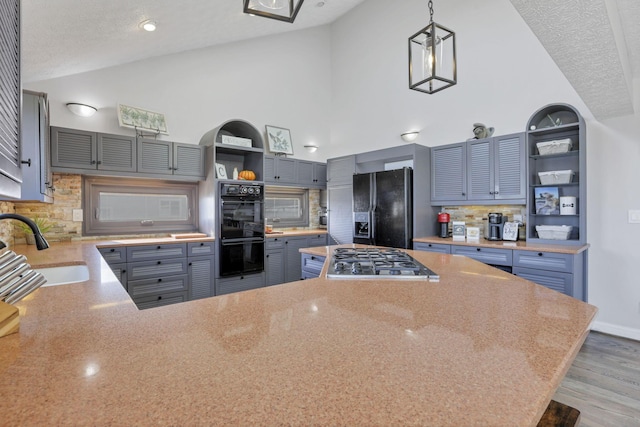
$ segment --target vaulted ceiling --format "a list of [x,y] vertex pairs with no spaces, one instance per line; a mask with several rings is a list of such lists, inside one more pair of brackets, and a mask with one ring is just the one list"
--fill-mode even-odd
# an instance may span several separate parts
[[[242,12],[241,1],[217,0],[120,0],[98,1],[76,0],[22,0],[23,20],[23,81],[29,82],[58,77],[112,66],[152,57],[267,35],[297,30],[330,23],[365,0],[306,0],[294,24],[248,16]],[[640,84],[640,0],[510,0],[597,119],[604,119],[633,113],[633,83]],[[152,35],[139,30],[138,24],[145,19],[154,19],[162,30]]]

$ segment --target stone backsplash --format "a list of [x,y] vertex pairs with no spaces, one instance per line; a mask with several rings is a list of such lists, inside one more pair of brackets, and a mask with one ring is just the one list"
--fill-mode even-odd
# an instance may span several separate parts
[[484,233],[484,225],[489,213],[497,212],[507,216],[509,221],[514,221],[514,215],[522,215],[523,224],[527,222],[526,211],[526,205],[506,205],[478,206],[474,205],[472,206],[449,206],[445,207],[440,211],[449,213],[452,221],[464,221],[466,226],[479,227]]

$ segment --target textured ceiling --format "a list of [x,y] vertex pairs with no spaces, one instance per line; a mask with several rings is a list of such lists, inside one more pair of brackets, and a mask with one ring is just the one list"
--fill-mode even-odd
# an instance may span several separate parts
[[[22,59],[23,81],[30,82],[73,74],[131,62],[142,59],[219,44],[326,24],[331,22],[365,0],[306,0],[293,24],[252,16],[242,13],[242,0],[22,0]],[[153,34],[138,29],[139,23],[146,19],[157,20],[158,28]]]
[[[22,56],[23,82],[30,82],[79,73],[177,52],[326,24],[331,22],[365,0],[306,0],[295,22],[291,24],[242,14],[242,0],[22,0],[23,23]],[[640,0],[510,0],[597,119],[633,114],[633,79],[640,80]],[[158,30],[152,34],[141,31],[137,25],[146,18],[158,21]]]
[[633,78],[640,78],[640,27],[640,0],[635,0],[511,0],[512,3],[594,115],[598,120],[631,114],[634,112],[633,101]]

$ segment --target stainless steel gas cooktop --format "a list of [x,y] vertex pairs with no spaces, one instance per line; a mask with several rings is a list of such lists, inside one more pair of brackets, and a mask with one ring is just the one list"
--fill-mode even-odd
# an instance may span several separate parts
[[336,248],[333,253],[327,273],[327,278],[352,279],[387,279],[422,280],[439,281],[439,275],[419,262],[402,250],[381,248]]

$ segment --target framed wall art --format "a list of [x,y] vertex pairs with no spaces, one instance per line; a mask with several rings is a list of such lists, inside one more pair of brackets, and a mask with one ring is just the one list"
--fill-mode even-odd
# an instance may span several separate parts
[[282,154],[286,154],[293,155],[293,149],[291,137],[289,129],[282,128],[273,126],[267,125],[266,130],[269,148],[271,153]]
[[129,106],[122,104],[118,104],[117,109],[118,120],[121,127],[125,127],[132,128],[137,130],[146,131],[168,135],[168,130],[164,114]]

